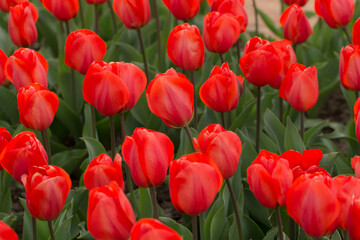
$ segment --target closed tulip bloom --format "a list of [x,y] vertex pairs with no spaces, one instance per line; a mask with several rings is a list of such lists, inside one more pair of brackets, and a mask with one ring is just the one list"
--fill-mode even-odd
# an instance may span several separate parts
[[4,52],[0,49],[0,85],[4,82],[6,78],[5,73],[5,65],[8,58]]
[[360,142],[360,121],[358,121],[360,118],[358,118],[358,116],[360,108],[360,99],[359,97],[355,103],[354,108],[354,114],[355,130],[356,136],[358,141]]
[[5,65],[5,75],[8,80],[13,83],[17,91],[22,87],[28,86],[32,83],[37,83],[46,88],[48,86],[46,74],[48,69],[48,64],[45,58],[39,53],[33,50],[26,48],[20,48],[13,53],[13,55],[9,57]]
[[157,186],[163,183],[167,174],[168,167],[174,156],[174,146],[170,139],[165,134],[142,128],[136,128],[132,136],[126,136],[125,140],[122,146],[122,152],[125,161],[130,168],[132,177],[136,185],[140,187],[148,187]]
[[258,37],[254,37],[247,42],[245,46],[243,55],[240,59],[239,63],[240,67],[246,78],[249,82],[258,87],[261,87],[270,83],[276,76],[282,72],[283,68],[282,60],[277,52],[270,42],[266,40],[262,39]]
[[199,30],[195,25],[189,25],[188,23],[184,23],[175,27],[171,32],[168,38],[167,43],[167,53],[169,58],[174,64],[183,69],[187,71],[193,71],[197,70],[201,68],[204,62],[204,44],[201,37]]
[[180,212],[190,215],[197,215],[205,211],[212,203],[216,195],[220,189],[223,181],[221,174],[216,165],[210,158],[203,154],[199,153],[194,153],[192,154],[184,155],[171,163],[169,173],[169,185],[171,201],[175,208]]
[[308,1],[309,0],[283,0],[285,4],[289,5],[296,4],[300,6],[304,6]]
[[201,101],[207,106],[212,109],[218,112],[227,112],[233,110],[238,106],[239,94],[239,84],[242,85],[242,81],[237,78],[242,78],[241,76],[237,77],[229,68],[227,61],[221,67],[217,66],[214,67],[208,80],[206,80],[200,89],[199,93]]
[[84,183],[85,187],[89,190],[102,186],[108,185],[111,181],[116,181],[120,188],[124,191],[124,186],[121,160],[121,156],[117,153],[113,163],[112,159],[107,154],[103,153],[92,160],[85,170],[84,175]]
[[87,226],[89,231],[94,238],[98,240],[107,240],[109,239],[126,240],[130,237],[130,233],[131,229],[136,222],[135,214],[129,201],[120,186],[116,182],[112,182],[108,185],[99,187],[91,190],[89,194],[87,218]]
[[328,26],[332,28],[338,28],[346,26],[351,20],[353,16],[354,12],[355,5],[353,0],[316,0],[315,3],[318,15],[324,19]]
[[36,8],[32,3],[27,1],[24,1],[19,3],[10,9],[10,13],[9,17],[8,26],[9,34],[12,41],[16,46],[29,46],[36,42],[38,34],[37,29],[35,24],[38,19],[38,12]]
[[117,62],[110,63],[113,72],[121,78],[126,85],[129,91],[129,100],[122,108],[119,112],[126,112],[134,107],[141,96],[146,87],[147,79],[145,74],[140,68],[135,65],[131,63]]
[[195,147],[197,151],[202,153],[208,156],[214,161],[222,175],[223,179],[227,179],[233,176],[237,170],[242,148],[242,144],[238,135],[231,131],[227,131],[219,124],[210,124],[199,133],[198,139],[194,138],[193,141]]
[[5,223],[1,221],[0,222],[0,239],[7,240],[18,240],[18,237],[14,230],[9,226]]
[[355,157],[351,158],[351,165],[355,172],[355,176],[356,178],[360,178],[360,156],[353,156]]
[[256,199],[264,206],[268,208],[274,208],[278,205],[282,206],[285,205],[286,197],[287,192],[293,181],[293,175],[291,170],[289,167],[289,163],[286,159],[280,158],[278,154],[271,153],[263,149],[247,170],[247,178],[250,188],[254,194]]
[[211,52],[224,53],[228,51],[234,44],[238,40],[240,33],[240,26],[239,22],[235,19],[233,15],[228,13],[222,14],[219,12],[210,12],[204,16],[203,25],[203,37],[206,48]]
[[[213,3],[214,2],[217,0],[207,0],[208,5],[211,7]],[[244,6],[244,4],[245,0],[239,0],[242,5]]]
[[55,0],[42,0],[43,6],[57,18],[58,20],[63,21],[67,21],[73,18],[77,15],[79,8],[79,0],[61,0],[63,1]]
[[292,4],[285,10],[281,16],[280,20],[280,24],[283,26],[283,30],[284,36],[287,39],[291,41],[295,44],[304,43],[313,32],[313,30],[308,19],[303,10],[300,6],[296,4]]
[[32,129],[41,131],[49,128],[53,121],[57,110],[58,109],[59,101],[58,97],[55,93],[50,91],[38,84],[34,83],[26,87],[22,87],[19,91],[17,96],[19,113],[20,115],[20,122],[26,127]]
[[34,166],[29,169],[29,175],[23,175],[21,179],[26,191],[26,201],[29,212],[34,218],[45,221],[51,221],[57,218],[64,206],[66,199],[71,188],[71,181],[69,176],[66,171],[59,167],[50,165],[45,165],[41,166]]
[[360,220],[359,222],[360,216],[360,196],[353,196],[351,199],[351,203],[349,209],[347,219],[347,228],[350,238],[355,240],[360,239]]
[[354,24],[353,26],[352,33],[352,40],[354,45],[360,45],[360,18],[358,18]]
[[93,61],[101,61],[105,55],[106,51],[106,43],[95,33],[89,30],[85,29],[81,29],[73,32],[69,34],[66,40],[65,47],[65,63],[66,65],[84,75],[88,69],[90,65]]
[[0,0],[0,11],[7,12],[9,12],[11,7],[16,6],[14,5],[18,4],[19,0]]
[[[0,155],[1,153],[8,143],[11,141],[12,137],[10,133],[8,132],[6,128],[0,127]],[[4,169],[3,168],[0,163],[0,170]]]
[[296,63],[291,66],[288,72],[285,76],[279,90],[279,94],[283,99],[287,100],[294,109],[298,111],[306,111],[312,108],[316,103],[319,95],[319,91],[317,73],[316,67],[311,67],[307,68],[303,65]]
[[40,166],[48,164],[48,158],[46,152],[44,148],[33,132],[25,131],[15,136],[6,146],[1,153],[0,158],[0,163],[5,170],[17,181],[21,184],[21,176],[24,174],[29,174],[29,168],[33,166]]
[[360,89],[360,74],[358,70],[358,67],[360,63],[360,46],[358,45],[349,45],[347,46],[342,48],[341,51],[340,56],[339,73],[341,82],[344,88],[348,89],[349,90],[359,91]]
[[124,24],[127,28],[132,29],[137,29],[142,27],[148,23],[150,19],[151,15],[151,12],[149,0],[114,0],[113,3],[113,8],[118,17]]
[[111,64],[101,61],[96,61],[91,64],[85,76],[83,84],[83,92],[84,100],[97,109],[97,111],[106,116],[112,116],[119,112],[125,105],[129,100],[130,95],[126,85],[122,79],[117,75],[117,73]]
[[200,1],[198,0],[184,0],[180,1],[176,0],[161,0],[164,4],[174,16],[176,18],[180,20],[185,20],[193,18],[198,12],[200,8]]
[[157,74],[154,79],[149,84],[146,91],[146,96],[149,108],[156,115],[168,126],[172,128],[180,128],[189,124],[193,117],[194,107],[194,88],[190,81],[182,74],[177,72],[172,68],[163,74]]
[[296,180],[290,188],[287,195],[286,204],[286,208],[289,215],[298,223],[305,233],[313,237],[320,237],[329,234],[334,230],[333,225],[335,221],[336,221],[340,211],[340,206],[335,194],[330,190],[331,178],[329,174],[321,173],[316,173],[314,174],[307,174],[303,175]]
[[155,219],[145,218],[143,218],[138,221],[133,227],[131,231],[130,238],[132,240],[150,240],[154,239],[159,240],[181,240],[183,239],[177,232]]

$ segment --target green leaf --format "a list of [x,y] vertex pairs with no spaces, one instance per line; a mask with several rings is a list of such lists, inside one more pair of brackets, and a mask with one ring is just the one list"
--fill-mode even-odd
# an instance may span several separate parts
[[181,235],[184,240],[192,240],[192,235],[191,231],[182,225],[176,222],[172,219],[167,217],[160,217],[160,221],[169,227],[173,229],[180,235]]
[[278,229],[279,228],[275,227],[273,228],[267,232],[267,233],[264,239],[262,240],[274,240],[274,237],[275,239],[278,233]]
[[257,12],[258,12],[265,23],[272,32],[278,36],[278,37],[283,38],[282,30],[277,28],[271,19],[262,11],[258,8],[257,7]]
[[[84,109],[84,113],[85,119],[83,127],[82,136],[85,137],[93,137],[92,134],[92,115],[91,110],[92,106],[89,104],[85,104]],[[96,136],[98,139],[98,135],[96,131]]]
[[257,99],[254,99],[250,101],[243,107],[243,109],[233,122],[228,130],[235,131],[236,128],[238,128],[242,127],[245,123],[247,121],[250,119],[253,119],[250,117],[254,117],[255,113],[254,104],[255,106],[256,100]]
[[284,148],[285,127],[271,110],[267,109],[265,112],[264,117],[264,128],[271,138],[276,141],[276,142],[279,147],[279,152],[277,153],[281,153],[285,151]]
[[13,91],[11,91],[3,86],[0,86],[0,102],[3,104],[0,104],[0,108],[5,114],[10,122],[13,124],[19,123],[19,115],[18,110],[16,93]]
[[333,173],[334,163],[336,158],[338,157],[339,153],[337,152],[331,152],[333,153],[324,154],[322,159],[319,165],[320,168],[324,168],[325,169],[331,174]]
[[285,146],[285,150],[294,150],[300,152],[301,152],[306,149],[302,139],[299,133],[299,131],[293,123],[289,117],[288,116],[286,127],[284,140]]
[[153,216],[153,209],[151,197],[148,188],[138,188],[140,189],[135,191],[139,191],[139,211],[141,212],[137,213],[137,217],[138,219],[145,218],[152,218]]
[[84,141],[87,148],[88,149],[89,159],[91,161],[96,157],[103,153],[106,153],[106,151],[103,145],[97,140],[93,138],[89,137],[81,137],[83,138],[79,138]]
[[79,137],[80,137],[81,133],[82,125],[78,114],[71,108],[60,98],[59,99],[59,106],[55,116],[68,130],[74,137],[76,142]]
[[328,125],[328,121],[322,121],[320,122],[306,131],[305,134],[304,139],[305,137],[305,145],[309,147],[315,137],[319,134],[322,129]]
[[210,231],[210,239],[213,240],[220,240],[220,237],[224,227],[226,223],[226,217],[224,207],[223,205],[221,208],[219,208],[211,220]]
[[183,155],[188,154],[193,152],[191,145],[191,143],[187,134],[184,128],[181,128],[180,133],[180,143],[177,154],[176,155],[175,159],[179,158]]
[[71,217],[67,219],[55,230],[55,239],[58,240],[71,240],[70,228],[71,224],[72,217]]
[[73,149],[75,150],[63,151],[58,153],[52,156],[52,164],[53,164],[62,168],[69,174],[71,174],[74,170],[78,168],[87,155],[87,151],[84,149]]
[[242,216],[243,231],[244,239],[262,240],[265,236],[262,230],[249,216],[245,215]]

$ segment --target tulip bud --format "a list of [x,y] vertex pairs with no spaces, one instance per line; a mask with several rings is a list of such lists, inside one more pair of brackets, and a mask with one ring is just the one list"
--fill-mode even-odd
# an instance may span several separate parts
[[15,6],[20,0],[0,0],[0,10],[4,12],[9,12],[11,7]]
[[304,6],[308,1],[309,0],[283,0],[285,4],[289,5],[296,4],[300,6]]
[[9,226],[5,223],[1,221],[0,222],[0,239],[13,240],[18,240],[18,237],[14,230]]
[[113,8],[118,17],[124,24],[127,28],[132,29],[137,29],[142,27],[148,23],[150,19],[151,15],[151,12],[149,0],[114,0],[113,3]]
[[58,19],[61,21],[67,21],[73,18],[77,15],[79,8],[79,0],[60,0],[62,1],[56,0],[42,0],[43,6],[50,12]]
[[180,20],[185,20],[193,18],[198,12],[200,8],[200,1],[198,0],[180,0],[182,1],[174,0],[162,0],[164,4],[174,16],[176,18]]
[[144,218],[138,221],[133,227],[131,231],[130,238],[132,240],[144,240],[148,239],[148,240],[152,239],[161,240],[181,240],[183,239],[177,232],[170,228],[165,225],[156,219]]
[[347,229],[351,240],[352,239],[360,239],[360,220],[359,222],[360,214],[360,196],[352,196],[351,199],[351,204],[349,208],[347,219]]
[[[0,127],[0,155],[1,153],[8,143],[11,141],[12,137],[10,133],[8,132],[6,128]],[[0,164],[0,170],[4,169],[3,168]]]
[[341,50],[340,56],[339,73],[341,82],[344,88],[348,89],[349,90],[359,91],[360,89],[360,74],[358,70],[358,66],[360,63],[360,46],[358,45],[351,45],[344,47]]
[[340,28],[346,26],[351,20],[354,14],[354,9],[355,7],[354,0],[315,0],[315,8],[317,14],[324,19],[328,26],[332,28]]
[[352,40],[354,45],[360,45],[360,18],[358,18],[354,24],[353,26],[352,33]]
[[0,49],[0,84],[1,86],[3,82],[4,82],[6,78],[5,73],[5,65],[8,58],[4,52]]
[[357,116],[359,116],[360,104],[360,98],[358,98],[354,105],[354,116],[355,126],[355,130],[356,136],[358,141],[360,142],[360,121],[358,121],[360,118]]

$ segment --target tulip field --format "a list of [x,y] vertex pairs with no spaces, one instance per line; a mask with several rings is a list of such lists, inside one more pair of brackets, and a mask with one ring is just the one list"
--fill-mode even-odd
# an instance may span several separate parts
[[[355,0],[278,0],[282,12],[265,13],[259,0],[17,0],[0,0],[0,240],[65,240],[78,239],[119,240],[312,240],[360,240],[360,2]],[[267,28],[266,32],[259,31],[259,23]]]

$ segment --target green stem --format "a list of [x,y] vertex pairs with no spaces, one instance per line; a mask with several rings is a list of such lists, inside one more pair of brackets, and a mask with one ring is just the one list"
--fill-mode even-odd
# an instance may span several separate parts
[[190,78],[192,83],[194,87],[194,127],[196,130],[198,125],[197,108],[197,104],[196,87],[195,82],[194,73],[192,70],[190,73]]
[[113,116],[111,116],[109,117],[110,123],[110,129],[111,145],[111,156],[114,161],[115,157],[115,132],[114,121]]
[[37,240],[37,229],[36,224],[36,220],[32,215],[32,228],[33,236],[33,240]]
[[50,233],[51,239],[51,240],[55,240],[54,231],[53,232],[52,222],[50,221],[48,221],[48,225]]
[[261,87],[258,87],[257,90],[257,112],[256,129],[256,151],[259,152],[260,134],[260,124],[261,106]]
[[200,230],[200,237],[201,239],[205,239],[205,224],[204,213],[200,213],[202,214],[199,214]]
[[157,203],[156,193],[156,189],[154,185],[153,187],[150,187],[150,192],[153,206],[154,216],[155,219],[159,219],[159,215]]
[[348,31],[346,27],[344,27],[342,28],[346,36],[349,43],[350,44],[352,44],[352,40]]
[[49,141],[48,132],[47,134],[47,129],[43,130],[42,129],[41,133],[44,146],[48,156],[48,163],[51,164],[51,149]]
[[242,240],[242,229],[240,217],[239,212],[235,195],[231,184],[229,179],[227,179],[225,180],[228,187],[233,204],[235,214],[237,223],[238,234],[239,236],[239,240]]
[[255,32],[257,36],[259,32],[258,16],[258,13],[257,9],[256,2],[257,1],[253,0],[253,5],[255,17]]
[[241,42],[240,38],[239,38],[236,43],[236,47],[237,51],[238,63],[240,61],[241,55]]
[[301,113],[301,121],[300,125],[301,123],[300,130],[300,135],[303,141],[304,141],[304,132],[305,134],[304,127],[305,117],[305,113],[303,110]]
[[98,26],[98,21],[99,17],[98,8],[98,4],[94,4],[94,8],[95,20],[95,33],[98,34],[98,29],[99,31]]
[[136,29],[137,31],[140,44],[142,55],[143,56],[144,68],[147,79],[149,80],[148,69],[147,63],[145,49],[144,47],[141,31],[139,27],[138,29]]
[[153,0],[154,7],[153,5],[153,7],[156,21],[157,37],[158,56],[158,69],[160,70],[162,68],[163,64],[162,65],[163,59],[162,61],[161,46],[161,40],[160,23],[158,13],[157,0]]
[[197,215],[193,216],[192,217],[192,228],[193,240],[197,240],[198,238],[197,223]]
[[279,95],[279,118],[281,123],[283,123],[283,100]]
[[79,0],[79,9],[80,15],[81,25],[83,29],[85,26],[84,16],[82,7],[81,0]]
[[232,122],[231,115],[231,111],[228,111],[228,126],[231,127]]
[[196,150],[193,144],[193,137],[190,130],[189,126],[188,125],[184,127],[185,130],[190,141],[190,143],[192,147],[193,152],[196,152]]
[[220,58],[222,65],[225,61],[224,57],[222,53],[219,53]]
[[280,212],[280,208],[278,204],[276,207],[276,220],[278,228],[278,236],[279,240],[284,240],[283,228],[281,218]]
[[92,121],[91,119],[92,129],[92,137],[95,139],[97,139],[96,134],[96,118],[95,107],[91,105],[90,104],[91,113],[91,117]]
[[117,27],[116,20],[113,8],[112,8],[110,0],[108,0],[107,3],[110,10],[111,15],[113,24],[114,32],[114,36],[117,31]]
[[121,132],[121,138],[122,144],[125,140],[126,135],[125,132],[125,122],[124,113],[120,112],[119,114],[120,116]]
[[359,92],[357,91],[355,91],[355,98],[356,96],[355,102],[359,97]]
[[224,129],[226,129],[226,125],[225,114],[224,112],[220,112],[221,119],[221,123]]
[[289,236],[290,240],[294,240],[295,238],[295,222],[290,216],[289,219]]
[[[76,101],[75,80],[75,74],[74,69],[71,68],[71,80],[72,96],[72,101],[74,109],[76,108]],[[65,23],[66,27],[67,35],[71,34],[70,33],[70,30],[69,21],[66,21]]]

